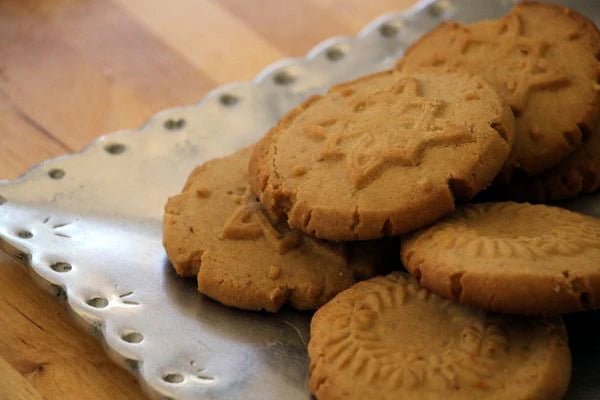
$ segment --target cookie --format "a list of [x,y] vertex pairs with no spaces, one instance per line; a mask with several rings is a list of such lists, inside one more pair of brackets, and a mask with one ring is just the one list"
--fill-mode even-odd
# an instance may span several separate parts
[[565,328],[560,318],[530,318],[493,315],[443,299],[423,288],[405,274],[395,273],[385,277],[378,277],[357,284],[337,296],[316,313],[311,323],[311,337],[308,348],[310,358],[309,387],[318,400],[409,399],[561,399],[565,394],[570,377],[571,363]]
[[256,146],[249,165],[251,187],[267,210],[288,220],[290,226],[322,239],[337,240],[362,240],[397,235],[419,228],[454,210],[456,201],[469,199],[487,185],[499,171],[510,152],[513,134],[513,118],[508,107],[491,86],[481,78],[465,73],[444,74],[423,72],[409,75],[391,71],[385,71],[335,86],[324,95],[311,98],[287,114]]
[[417,232],[402,242],[402,260],[409,272],[418,279],[423,286],[444,297],[492,311],[519,314],[556,314],[600,307],[600,220],[555,207],[508,202],[504,203],[484,203],[468,206],[435,224]]
[[224,158],[210,161],[199,167],[190,175],[182,193],[169,199],[165,209],[163,238],[168,257],[177,273],[182,276],[197,276],[199,291],[226,305],[244,309],[276,311],[286,302],[298,309],[314,309],[326,302],[339,292],[353,284],[357,280],[375,275],[377,262],[382,257],[380,245],[374,243],[346,244],[327,243],[290,230],[285,223],[270,218],[248,188],[247,164],[252,150],[247,148],[235,154]]
[[453,22],[444,23],[418,40],[398,63],[397,68],[406,72],[414,71],[427,66],[437,66],[443,69],[464,69],[481,75],[492,83],[503,97],[508,101],[515,116],[515,147],[498,180],[507,183],[516,172],[530,176],[541,172],[557,164],[581,145],[600,119],[600,33],[593,23],[579,13],[554,5],[525,2],[514,7],[508,15],[498,20],[478,22],[466,25]]
[[494,185],[485,197],[506,200],[526,201],[534,203],[541,203],[552,202],[574,198],[581,194],[592,193],[600,189],[600,126],[594,132],[587,143],[582,146],[564,160],[554,167],[538,175],[528,178],[515,179],[507,185]]

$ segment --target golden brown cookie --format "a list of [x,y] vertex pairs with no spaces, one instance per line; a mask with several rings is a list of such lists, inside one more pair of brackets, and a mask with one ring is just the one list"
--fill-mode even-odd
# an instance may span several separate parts
[[594,132],[587,143],[580,147],[567,158],[554,167],[538,175],[528,178],[514,178],[508,185],[495,185],[490,188],[490,193],[486,194],[486,198],[507,199],[537,203],[551,202],[575,198],[580,194],[591,193],[600,189],[600,126]]
[[425,66],[437,66],[443,69],[464,69],[481,75],[493,83],[499,92],[509,103],[515,115],[515,147],[499,179],[506,183],[517,169],[528,175],[537,174],[555,165],[577,148],[600,120],[600,33],[593,23],[578,13],[555,5],[526,2],[516,6],[502,19],[465,25],[453,22],[444,23],[424,36],[408,49],[403,59],[399,61],[398,68],[403,71],[414,71]]
[[396,235],[419,228],[454,210],[456,201],[469,199],[487,185],[499,171],[510,151],[513,134],[513,118],[508,107],[491,86],[481,78],[465,73],[438,74],[424,72],[410,75],[386,71],[335,86],[325,95],[311,98],[285,116],[256,146],[249,165],[251,186],[267,210],[287,218],[290,226],[317,237],[332,240],[363,240]]
[[199,291],[224,304],[244,309],[276,311],[286,302],[298,309],[313,309],[325,303],[337,293],[353,284],[356,280],[371,277],[375,272],[376,262],[382,257],[380,245],[372,243],[361,243],[356,245],[327,243],[290,230],[286,224],[271,219],[248,189],[247,165],[252,149],[247,148],[235,154],[221,159],[210,161],[199,167],[190,175],[182,193],[170,198],[165,208],[163,240],[168,256],[177,273],[182,276],[193,276],[197,274]]
[[492,311],[520,314],[556,314],[600,307],[600,220],[555,207],[507,202],[503,203],[484,203],[468,206],[431,226],[416,232],[402,243],[402,260],[409,272],[419,280],[423,286],[444,297]]
[[318,400],[460,399],[561,399],[565,394],[570,377],[571,363],[565,329],[560,318],[531,318],[491,315],[479,310],[450,302],[419,286],[417,282],[405,274],[395,273],[385,277],[378,277],[357,284],[337,296],[316,313],[311,323],[311,338],[308,348],[310,358],[309,387]]

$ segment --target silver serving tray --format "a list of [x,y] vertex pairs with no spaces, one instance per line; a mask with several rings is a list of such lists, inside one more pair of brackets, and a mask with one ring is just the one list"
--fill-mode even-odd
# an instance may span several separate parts
[[[510,8],[512,1],[426,0],[405,12],[385,15],[372,22],[355,37],[335,37],[320,43],[303,58],[285,60],[265,68],[253,81],[222,86],[209,93],[199,104],[163,111],[137,130],[123,131],[103,136],[79,153],[43,162],[17,180],[0,182],[0,248],[25,263],[39,283],[67,303],[76,318],[103,340],[113,360],[136,375],[153,399],[310,399],[306,381],[310,314],[287,309],[275,315],[232,310],[198,294],[195,281],[178,279],[169,267],[161,242],[162,210],[168,196],[178,192],[192,167],[209,159],[222,156],[258,140],[281,115],[311,94],[321,92],[334,83],[390,67],[411,42],[446,18],[469,21],[500,16]],[[600,398],[600,333],[598,313],[581,313],[568,319],[574,358],[573,379],[568,398]],[[600,196],[588,196],[568,205],[575,209],[600,216]],[[600,2],[582,0],[564,2],[600,22]]]

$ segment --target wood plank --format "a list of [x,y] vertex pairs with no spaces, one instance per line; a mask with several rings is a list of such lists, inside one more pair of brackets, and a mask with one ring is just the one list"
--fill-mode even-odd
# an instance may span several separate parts
[[80,149],[98,135],[119,129],[136,127],[142,124],[153,114],[165,108],[194,102],[215,85],[211,80],[117,6],[100,0],[79,1],[71,0],[58,0],[51,2],[37,2],[29,0],[22,2],[0,2],[0,51],[2,55],[0,87],[17,107],[32,120],[73,149]]
[[[163,7],[163,0],[114,0],[129,12],[131,16],[141,22],[170,46],[181,54],[189,61],[213,80],[218,83],[251,79],[267,65],[286,56],[286,52],[276,48],[267,39],[263,38],[236,16],[219,5],[222,3],[209,0],[179,0],[176,7]],[[260,12],[261,7],[257,7],[255,2],[245,2]]]
[[5,92],[0,89],[0,135],[1,139],[0,150],[0,180],[14,178],[24,173],[27,169],[43,160],[72,151],[67,145],[53,136],[24,113],[15,104],[11,103]]
[[145,398],[133,376],[115,367],[95,338],[73,325],[73,321],[64,306],[58,303],[57,299],[41,290],[36,286],[22,266],[0,253],[0,324],[3,328],[0,338],[0,355],[43,396],[49,399],[73,400],[86,399],[118,399],[137,400]]
[[277,46],[281,52],[297,57],[303,55],[318,43],[332,36],[345,35],[355,35],[369,22],[382,14],[401,10],[413,4],[415,0],[349,0],[345,1],[335,0],[312,0],[283,2],[276,0],[260,0],[260,7],[254,2],[243,0],[219,0],[220,4],[242,20],[252,29]]
[[43,400],[43,398],[35,388],[4,359],[0,356],[0,377],[3,377],[0,380],[0,400]]
[[331,36],[349,34],[351,29],[338,16],[332,17],[326,9],[304,1],[294,1],[260,0],[260,7],[254,2],[242,0],[218,0],[220,4],[243,21],[253,30],[274,44],[283,53],[296,57],[304,55],[307,51],[319,42]]

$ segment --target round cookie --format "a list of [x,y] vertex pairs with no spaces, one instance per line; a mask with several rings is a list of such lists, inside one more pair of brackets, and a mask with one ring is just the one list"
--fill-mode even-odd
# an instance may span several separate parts
[[289,226],[320,238],[334,240],[361,240],[401,234],[421,227],[454,210],[456,201],[469,199],[491,182],[504,163],[510,152],[513,134],[513,118],[508,107],[491,86],[481,78],[465,73],[444,74],[423,72],[409,75],[391,71],[385,71],[335,86],[324,95],[311,98],[285,116],[256,146],[249,165],[251,187],[267,210],[288,220]]
[[600,307],[600,220],[555,207],[507,202],[503,203],[483,203],[470,205],[429,227],[418,231],[402,242],[401,254],[404,265],[425,287],[440,295],[462,303],[493,311],[517,314],[556,314]]
[[507,199],[537,203],[551,202],[575,198],[580,194],[592,193],[600,189],[600,128],[596,128],[588,142],[583,145],[564,160],[554,167],[538,175],[528,178],[515,179],[507,185],[493,185],[490,189],[490,194],[485,194],[485,198]]
[[451,22],[442,24],[424,36],[409,48],[396,67],[403,71],[416,71],[423,67],[436,66],[445,69],[464,69],[481,75],[493,84],[510,105],[515,117],[515,147],[498,180],[507,183],[517,170],[529,176],[539,173],[555,165],[578,147],[600,120],[600,33],[593,23],[579,13],[554,5],[525,2],[514,7],[509,14],[499,20],[483,21],[467,25]]
[[357,284],[337,296],[333,300],[317,311],[311,323],[311,337],[308,348],[310,358],[309,387],[318,400],[391,399],[457,399],[561,399],[565,394],[570,377],[571,363],[565,329],[560,318],[530,318],[493,315],[443,299],[419,286],[417,282],[405,274],[394,273],[386,277],[381,276]]
[[247,166],[252,148],[247,148],[231,156],[210,161],[193,171],[181,193],[169,199],[165,207],[163,240],[169,259],[177,273],[182,276],[197,276],[199,291],[226,305],[244,309],[276,311],[286,302],[298,309],[315,309],[358,280],[373,276],[382,254],[379,244],[372,243],[348,244],[327,243],[289,229],[286,224],[270,218],[248,188]]

